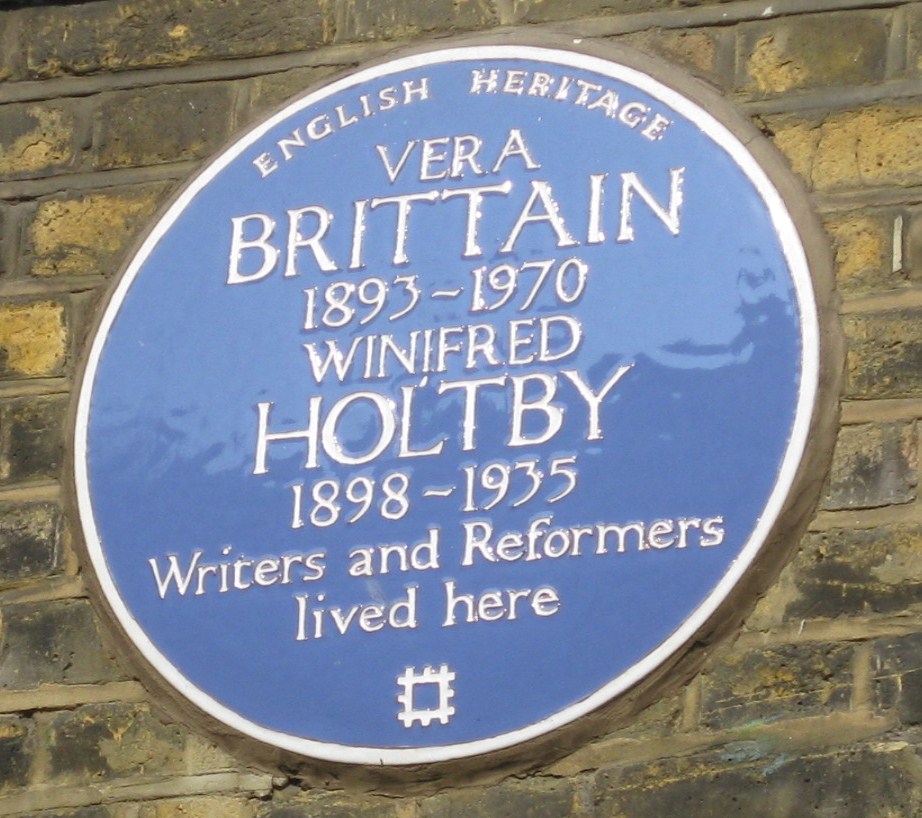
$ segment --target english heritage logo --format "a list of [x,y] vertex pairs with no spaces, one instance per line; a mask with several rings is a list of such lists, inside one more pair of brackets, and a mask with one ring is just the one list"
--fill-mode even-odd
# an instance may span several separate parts
[[224,151],[182,192],[154,228],[116,287],[93,343],[79,396],[75,451],[79,511],[94,571],[123,629],[158,673],[205,712],[248,736],[295,753],[343,762],[398,764],[439,761],[505,748],[569,722],[616,697],[671,657],[711,617],[761,549],[780,514],[804,451],[817,388],[819,334],[809,271],[800,236],[774,183],[731,129],[683,93],[631,65],[561,48],[488,44],[427,51],[363,69],[297,100]]

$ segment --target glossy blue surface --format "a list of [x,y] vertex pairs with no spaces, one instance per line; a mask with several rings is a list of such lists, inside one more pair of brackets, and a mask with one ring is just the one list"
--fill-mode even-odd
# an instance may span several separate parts
[[[801,308],[775,224],[748,174],[696,123],[630,84],[582,68],[523,59],[480,59],[402,68],[292,110],[170,214],[162,237],[139,257],[128,292],[109,309],[113,319],[89,384],[86,472],[99,551],[126,610],[163,659],[201,691],[248,722],[281,734],[348,747],[424,748],[482,740],[521,730],[574,706],[629,671],[668,639],[713,592],[749,542],[773,491],[794,427],[802,370]],[[415,387],[408,443],[416,451],[443,445],[438,455],[398,457],[400,414],[392,443],[368,464],[337,464],[321,447],[315,468],[305,468],[305,441],[269,442],[264,473],[257,466],[258,403],[271,402],[270,433],[306,428],[311,397],[322,396],[321,415],[356,391],[381,396],[355,399],[336,426],[340,446],[357,460],[384,432],[377,406],[405,405],[404,387]],[[593,534],[582,534],[580,554],[491,562],[475,551],[472,565],[463,565],[466,524],[487,523],[499,534],[530,529],[545,529],[640,523],[647,535],[643,548],[630,532],[623,552],[595,553]],[[392,364],[383,377],[363,377],[367,336],[385,334],[407,347],[414,331],[475,324],[493,326],[497,343],[468,366],[463,354],[448,353],[444,371],[405,373]],[[671,120],[657,140],[589,105],[603,92],[595,90],[584,105],[526,93],[470,92],[472,69],[545,73],[604,87]],[[569,304],[548,284],[524,311],[525,284],[502,309],[472,312],[473,269],[575,258],[587,265],[585,290]],[[151,560],[164,575],[170,555],[187,567],[199,551],[198,565],[323,553],[324,576],[310,580],[304,562],[291,562],[290,583],[267,567],[264,584],[220,592],[220,569],[204,573],[201,592],[158,591]],[[465,257],[468,194],[411,204],[403,263],[395,264],[397,205],[368,208],[362,269],[350,269],[355,201],[498,184],[510,181],[510,192],[484,195],[476,237],[482,252]],[[327,613],[322,638],[299,630],[299,594],[325,609],[405,599],[409,585],[417,587],[416,627],[362,631],[358,611],[341,636]],[[385,280],[391,300],[379,316],[360,326],[367,304],[344,326],[305,329],[306,289]],[[278,222],[271,241],[282,249],[275,270],[259,280],[228,284],[233,220],[256,212]],[[455,674],[450,718],[405,726],[400,717],[398,676],[445,663]],[[446,582],[464,593],[552,588],[560,601],[535,609],[520,599],[515,619],[488,606],[487,620],[446,625]],[[484,147],[456,178],[420,179],[450,170],[450,158],[421,171],[418,143],[393,183],[375,146],[384,145],[393,163],[410,140],[476,135]],[[549,316],[572,316],[583,334],[577,349],[557,360],[510,363],[510,321],[524,340]],[[437,530],[438,566],[351,576],[355,547],[421,542]],[[540,444],[514,446],[512,376],[523,379],[526,403],[554,384],[561,429]],[[277,143],[322,114],[335,124],[381,100],[380,90],[426,81],[427,96],[365,116],[284,157]],[[289,210],[317,206],[334,216],[320,244],[336,270],[323,270],[310,247],[297,250],[295,276],[283,276]],[[636,191],[630,204],[634,239],[618,241],[624,174],[633,173],[665,211],[670,200],[671,171],[684,168],[678,236]],[[494,492],[480,486],[473,510],[465,510],[464,468],[519,463],[509,495],[485,509]],[[306,344],[348,346],[357,338],[354,366],[345,378],[314,378]],[[312,485],[328,479],[340,481],[340,520],[330,526],[310,524]],[[408,477],[408,511],[396,520],[381,516],[382,482],[395,471]],[[479,387],[471,446],[464,448],[465,388],[438,384],[506,376],[504,384]],[[536,181],[546,182],[560,210],[556,227],[547,205],[536,199],[512,247],[503,250]],[[599,402],[599,435],[591,434],[591,412],[568,370],[597,392],[620,368],[629,367]],[[605,173],[600,242],[589,243],[591,176]],[[357,476],[375,480],[375,499],[365,515],[341,493]],[[704,523],[686,523],[686,547],[679,548],[678,522],[662,525],[656,547],[648,542],[655,521],[708,520],[721,542],[705,547]],[[549,427],[546,411],[524,410],[522,436],[540,437]],[[255,277],[265,252],[250,244],[241,254],[239,273]],[[410,299],[398,276],[414,276],[421,298],[409,314],[389,321]],[[530,459],[546,476],[533,498],[513,508],[527,486]],[[417,687],[416,709],[436,708],[434,684]],[[567,488],[568,458],[576,458],[577,486],[557,503],[547,499]],[[304,527],[292,528],[295,487],[302,485]],[[549,350],[566,348],[565,321],[555,321]],[[499,166],[492,170],[514,130],[523,137]],[[253,161],[265,152],[278,167],[263,176]],[[302,238],[319,226],[315,210],[303,220]],[[569,299],[577,268],[571,264],[562,290]],[[250,220],[243,241],[255,241],[261,224]],[[435,155],[455,145],[450,139],[429,144]],[[537,343],[522,341],[519,358],[535,353]],[[453,488],[451,496],[424,496],[425,490]],[[372,283],[361,296],[372,303],[379,290]],[[366,481],[350,490],[363,501]],[[254,581],[243,564],[240,585]]]

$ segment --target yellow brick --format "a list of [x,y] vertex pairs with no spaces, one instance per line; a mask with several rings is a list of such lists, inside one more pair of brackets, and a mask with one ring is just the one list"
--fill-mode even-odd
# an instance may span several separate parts
[[861,167],[858,152],[858,134],[853,125],[854,119],[846,119],[834,122],[831,128],[829,120],[820,128],[820,138],[817,144],[817,150],[812,167],[812,180],[816,189],[828,189],[862,184]]
[[666,46],[670,53],[676,56],[680,61],[706,72],[712,72],[716,70],[717,56],[717,44],[711,36],[700,32],[691,32],[687,33],[675,34],[667,38]]
[[213,818],[217,816],[224,818],[250,818],[255,811],[246,800],[227,797],[213,796],[207,797],[163,800],[143,805],[138,812],[138,818]]
[[878,107],[832,115],[820,123],[802,122],[787,122],[773,123],[776,144],[789,158],[796,171],[816,190],[831,190],[866,187],[915,185],[922,171],[922,110],[919,106],[900,108]]
[[827,189],[843,184],[866,185],[915,183],[922,172],[922,112],[918,109],[907,110],[875,108],[849,115],[845,114],[830,118],[823,126],[814,169],[814,179],[818,188]]
[[130,196],[100,193],[89,195],[79,199],[46,201],[40,206],[31,228],[31,238],[35,258],[31,273],[40,276],[71,275],[108,272],[100,266],[109,264],[127,249],[127,245],[149,219],[156,207],[158,197],[152,194]]
[[805,84],[809,75],[804,65],[790,59],[776,41],[774,35],[769,35],[760,39],[755,46],[748,62],[748,71],[759,91],[780,93]]
[[47,376],[55,373],[64,360],[66,352],[66,336],[63,306],[56,302],[42,301],[29,304],[0,305],[0,357],[5,358],[3,369],[9,370],[14,374],[28,377]]
[[813,166],[817,147],[821,137],[820,128],[810,123],[795,123],[795,124],[776,127],[773,139],[775,145],[787,158],[791,164],[793,170],[805,183],[808,187],[812,186]]
[[73,158],[73,121],[64,111],[35,106],[14,112],[15,121],[0,130],[0,174],[18,174],[37,171],[68,162]]
[[888,286],[890,277],[888,272],[892,225],[889,219],[861,214],[851,214],[827,220],[826,227],[833,239],[837,282],[844,292],[866,291],[876,286]]

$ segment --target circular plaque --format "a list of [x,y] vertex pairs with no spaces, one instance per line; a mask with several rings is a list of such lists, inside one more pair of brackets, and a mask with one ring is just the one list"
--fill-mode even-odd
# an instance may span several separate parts
[[804,244],[771,173],[746,148],[754,133],[699,88],[618,52],[618,62],[559,47],[483,44],[426,51],[362,69],[297,99],[215,157],[164,212],[116,285],[92,344],[79,394],[74,458],[78,505],[89,556],[106,601],[132,643],[165,680],[207,714],[244,735],[293,753],[341,762],[399,764],[440,761],[505,748],[575,720],[647,677],[709,621],[763,547],[782,510],[803,456],[817,391],[820,334]]

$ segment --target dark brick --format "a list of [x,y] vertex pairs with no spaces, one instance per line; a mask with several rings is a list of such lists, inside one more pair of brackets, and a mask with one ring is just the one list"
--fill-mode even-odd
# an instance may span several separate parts
[[6,504],[0,505],[0,587],[11,585],[26,580],[55,574],[60,570],[61,560],[60,542],[62,523],[60,508],[50,503],[30,503],[17,506]]
[[137,0],[129,4],[117,0],[103,0],[99,2],[81,3],[78,12],[69,4],[49,8],[44,3],[24,14],[21,47],[25,55],[26,76],[45,77],[188,63],[200,60],[264,55],[301,50],[323,44],[331,30],[329,3],[319,0]]
[[14,482],[58,477],[63,458],[64,419],[66,414],[66,398],[54,398],[13,400],[0,407],[0,482]]
[[875,666],[875,690],[878,707],[888,710],[895,708],[903,725],[915,725],[922,724],[922,634],[912,634],[904,637],[880,640],[874,644]]
[[603,772],[595,778],[597,817],[646,818],[653,816],[681,816],[685,818],[802,818],[809,816],[836,818],[917,818],[922,803],[914,772],[919,760],[911,749],[887,752],[861,748],[827,755],[803,756],[780,754],[769,746],[754,742],[744,742],[745,746],[728,746],[725,753],[689,759],[680,759]]
[[821,644],[785,645],[743,652],[734,652],[718,657],[714,667],[703,676],[701,719],[705,727],[717,729],[757,721],[773,720],[778,718],[810,716],[848,708],[850,694],[852,649],[849,645]]
[[[5,202],[0,202],[0,280],[15,274],[21,253],[20,248],[20,239],[22,215],[28,210],[28,205],[11,206]],[[0,178],[4,178],[1,173]]]
[[922,208],[912,208],[907,213],[905,225],[904,248],[903,268],[908,279],[914,282],[922,281]]
[[12,716],[2,716],[0,720],[0,794],[16,789],[29,785],[29,777],[34,749],[33,724],[31,720]]
[[0,29],[0,81],[6,81],[16,73],[20,41],[19,20],[21,15],[9,13]]
[[652,52],[684,67],[693,73],[706,78],[722,88],[732,87],[732,68],[731,61],[725,57],[726,48],[723,29],[699,29],[684,31],[654,29],[633,33],[617,38],[618,42],[623,42],[641,51]]
[[74,783],[85,785],[95,780],[108,779],[128,774],[132,775],[143,774],[152,775],[177,773],[183,770],[183,731],[178,726],[165,724],[153,717],[146,707],[115,703],[84,706],[72,711],[55,714],[46,726],[50,765],[49,776],[55,784]]
[[9,209],[2,203],[0,203],[0,277],[7,275],[16,262],[10,262],[13,255],[11,244],[13,244],[8,233],[10,222],[11,222]]
[[94,124],[94,142],[97,168],[150,165],[201,158],[210,154],[229,137],[231,116],[231,88],[226,85],[197,84],[188,86],[162,86],[139,92],[114,93],[107,95],[96,110]]
[[673,5],[672,0],[552,0],[518,0],[515,4],[516,18],[518,22],[532,23],[565,20],[583,16],[596,16],[663,9]]
[[457,791],[428,798],[420,804],[419,818],[453,818],[458,815],[467,818],[565,818],[572,814],[574,797],[571,782],[559,779],[541,778],[532,778],[522,781],[513,781],[483,790]]
[[917,74],[922,68],[922,7],[912,5],[906,8],[907,20],[907,63]]
[[883,79],[886,61],[889,18],[881,13],[828,13],[756,23],[743,27],[738,43],[742,90],[758,94],[777,94],[808,87],[866,83]]
[[897,613],[922,602],[922,526],[895,526],[860,530],[837,529],[808,536],[792,567],[793,582],[799,594],[786,608],[785,615],[788,619],[798,619],[879,613]]
[[87,684],[114,681],[125,677],[101,642],[95,615],[89,603],[84,600],[66,600],[38,603],[24,603],[4,606],[2,610],[3,627],[0,648],[0,689],[26,689],[42,684]]
[[429,0],[425,3],[420,3],[416,0],[391,0],[384,2],[377,0],[341,0],[336,5],[336,40],[393,39],[433,32],[444,32],[470,30],[495,25],[498,20],[489,0]]
[[922,396],[922,310],[900,310],[886,313],[866,315],[846,315],[843,324],[849,348],[847,359],[847,396],[855,398],[917,398]]
[[821,503],[822,509],[833,510],[878,507],[912,502],[916,497],[917,467],[916,434],[914,424],[865,424],[845,427],[840,430],[834,453],[828,490]]
[[80,162],[81,129],[73,103],[53,101],[40,103],[10,104],[0,106],[0,178],[13,179],[40,176],[51,171],[76,169]]
[[354,64],[344,64],[297,68],[276,74],[265,75],[254,80],[250,96],[250,108],[252,113],[256,115],[275,108],[292,98],[299,96],[310,87],[333,74],[354,66]]

